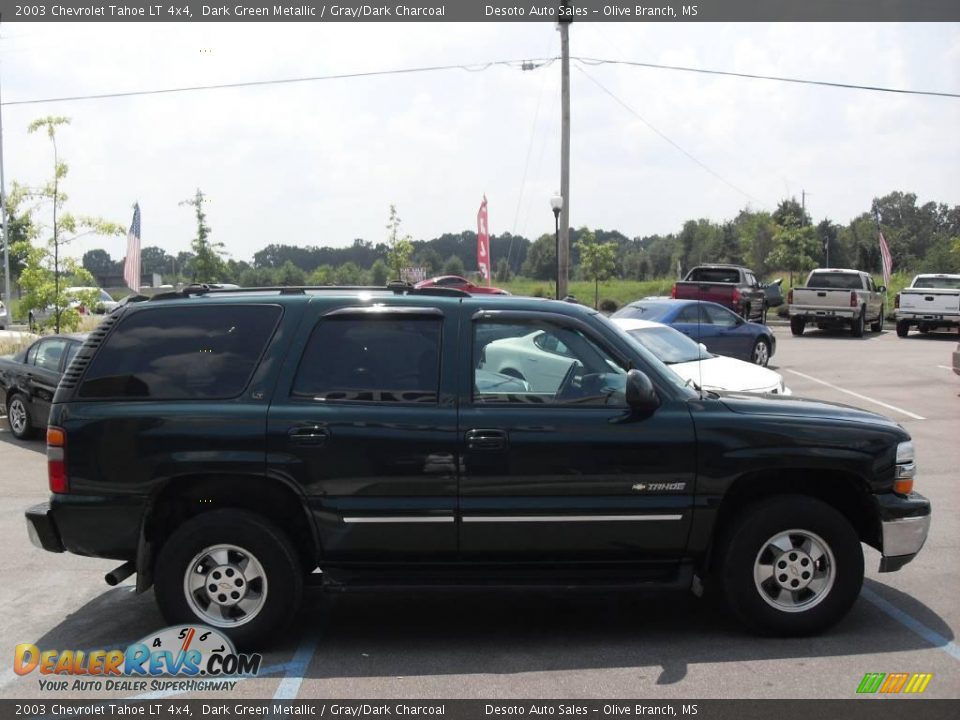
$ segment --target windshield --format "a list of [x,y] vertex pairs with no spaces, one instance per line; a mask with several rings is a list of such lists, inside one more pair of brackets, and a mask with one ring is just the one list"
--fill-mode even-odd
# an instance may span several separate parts
[[828,273],[812,273],[806,286],[811,288],[834,289],[863,289],[862,281],[858,274]]
[[649,365],[660,370],[663,378],[682,390],[690,397],[697,397],[698,395],[690,386],[686,380],[682,378],[668,366],[663,363],[656,354],[652,352],[628,332],[602,314],[597,313],[594,317],[609,328],[619,336]]
[[671,307],[669,303],[647,302],[640,302],[630,303],[614,313],[611,317],[618,318],[629,318],[659,321],[665,316]]
[[655,327],[653,328],[642,328],[626,331],[634,338],[667,365],[695,361],[711,356],[702,351],[698,344],[685,335],[669,327]]
[[960,277],[918,276],[912,287],[918,288],[941,289],[960,289]]

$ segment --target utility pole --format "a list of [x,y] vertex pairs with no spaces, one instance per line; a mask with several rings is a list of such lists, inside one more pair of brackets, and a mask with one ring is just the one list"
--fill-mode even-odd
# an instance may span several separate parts
[[[0,106],[0,225],[2,225],[4,274],[4,295],[9,319],[12,320],[10,267],[9,260],[9,228],[7,220],[7,198],[5,190],[3,155],[2,114],[2,106]],[[0,88],[2,88],[2,77],[0,77]],[[2,89],[0,89],[0,96],[2,96]]]
[[[564,12],[559,19],[557,28],[561,35],[561,174],[560,191],[563,201],[560,217],[558,253],[558,272],[557,293],[559,298],[567,297],[568,288],[570,251],[569,244],[570,189],[570,102],[569,37],[570,15]],[[569,11],[569,0],[564,0],[560,11]]]

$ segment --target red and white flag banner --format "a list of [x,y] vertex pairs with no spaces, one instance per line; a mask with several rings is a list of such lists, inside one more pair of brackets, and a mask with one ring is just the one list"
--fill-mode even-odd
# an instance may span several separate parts
[[489,242],[487,200],[484,194],[477,216],[477,258],[478,268],[482,278],[486,281],[488,287],[491,281],[490,249]]

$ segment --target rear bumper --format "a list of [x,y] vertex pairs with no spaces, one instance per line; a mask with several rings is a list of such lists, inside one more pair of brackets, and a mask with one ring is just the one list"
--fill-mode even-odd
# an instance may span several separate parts
[[28,509],[25,514],[28,534],[31,543],[37,547],[50,552],[63,552],[64,548],[51,511],[49,503],[42,503]]
[[65,495],[53,494],[49,502],[29,508],[25,514],[28,534],[34,545],[51,552],[68,552],[84,556],[124,560],[131,560],[136,558],[142,516],[146,500],[138,496],[127,497],[105,496]]
[[939,325],[960,325],[960,314],[948,312],[937,313],[939,312],[902,311],[898,310],[895,315],[897,321],[919,322],[935,323]]
[[859,317],[859,308],[824,308],[813,306],[803,306],[791,305],[788,309],[789,316],[793,317],[795,316],[809,319],[825,321],[836,320],[844,320],[848,321]]
[[882,555],[879,572],[890,572],[898,570],[911,561],[921,550],[928,536],[931,519],[931,504],[924,496],[912,492],[909,496],[899,496],[891,493],[878,497],[881,523]]

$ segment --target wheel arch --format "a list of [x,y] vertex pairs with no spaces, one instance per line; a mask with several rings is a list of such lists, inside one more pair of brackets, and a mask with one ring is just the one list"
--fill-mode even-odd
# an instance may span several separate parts
[[862,542],[877,548],[881,546],[881,527],[866,479],[852,472],[817,468],[789,468],[752,471],[737,478],[726,491],[717,511],[705,562],[709,569],[714,569],[718,551],[737,524],[737,519],[753,505],[769,498],[781,495],[802,495],[815,498],[837,509],[851,524]]
[[290,535],[305,570],[315,568],[321,554],[319,537],[304,495],[286,480],[258,475],[214,474],[200,474],[171,478],[155,489],[147,503],[141,524],[137,555],[137,592],[143,592],[152,584],[154,562],[165,541],[183,522],[209,511],[227,509],[239,509],[251,511],[270,520]]

